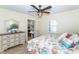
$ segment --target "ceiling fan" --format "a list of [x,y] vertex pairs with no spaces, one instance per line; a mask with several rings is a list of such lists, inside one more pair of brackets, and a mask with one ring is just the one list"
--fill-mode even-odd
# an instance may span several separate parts
[[31,5],[31,8],[32,6],[35,10],[36,8],[36,11],[29,11],[32,12],[37,12],[38,17],[39,16],[42,16],[43,14],[44,13],[49,14],[51,12],[45,11],[53,7],[49,6],[48,6],[42,9],[42,5],[38,5],[38,9],[35,5]]

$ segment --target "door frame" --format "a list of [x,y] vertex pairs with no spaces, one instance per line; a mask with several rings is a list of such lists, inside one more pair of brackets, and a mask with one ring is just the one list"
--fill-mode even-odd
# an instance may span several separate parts
[[30,20],[34,21],[34,33],[36,29],[35,23],[36,24],[35,20],[31,19],[27,19],[27,41],[28,39],[28,20]]

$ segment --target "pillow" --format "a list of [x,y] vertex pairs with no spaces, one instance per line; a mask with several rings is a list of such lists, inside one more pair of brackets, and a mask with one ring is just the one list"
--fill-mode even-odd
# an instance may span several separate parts
[[63,34],[59,36],[58,41],[59,41],[67,35],[67,33],[63,33]]
[[79,38],[77,38],[74,42],[75,46],[79,45]]
[[67,38],[62,38],[60,42],[62,43],[60,44],[63,44],[66,48],[70,48],[74,46],[74,41],[70,40]]
[[76,47],[74,46],[79,45],[79,35],[77,34],[65,33],[63,33],[58,39],[61,44],[62,44],[67,48]]
[[74,41],[75,46],[76,45],[79,45],[79,38],[77,34],[74,35],[73,33],[73,37],[72,35],[69,39],[73,41]]
[[67,38],[69,38],[73,35],[69,33],[68,33],[66,37]]
[[75,43],[75,46],[78,46],[79,45],[79,41]]
[[75,41],[75,37],[72,35],[69,39],[73,41]]

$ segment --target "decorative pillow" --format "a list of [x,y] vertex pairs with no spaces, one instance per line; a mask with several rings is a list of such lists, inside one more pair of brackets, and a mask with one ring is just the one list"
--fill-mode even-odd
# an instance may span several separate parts
[[75,46],[78,46],[79,44],[79,38],[78,40],[74,42]]
[[75,41],[75,37],[72,35],[69,39],[73,41]]
[[67,37],[67,33],[63,33],[58,39],[59,42],[63,37],[64,39],[66,35]]
[[75,46],[79,45],[79,41],[75,43]]
[[79,37],[76,33],[75,36],[73,33],[73,37],[72,35],[69,39],[73,41],[74,41],[75,46],[78,45],[79,45]]
[[61,42],[60,40],[61,44],[63,44],[66,48],[70,48],[74,46],[74,42],[73,41],[68,39],[69,38],[62,38]]
[[75,33],[76,34],[67,33],[63,33],[58,39],[61,44],[62,44],[67,48],[76,47],[74,46],[79,45],[79,35]]
[[73,35],[69,33],[68,33],[66,37],[67,38],[69,38]]

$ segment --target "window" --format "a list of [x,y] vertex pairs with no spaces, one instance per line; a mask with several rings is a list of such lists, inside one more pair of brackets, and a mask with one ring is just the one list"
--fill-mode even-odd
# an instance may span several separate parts
[[57,21],[55,20],[50,20],[49,23],[49,32],[56,32],[57,30]]

